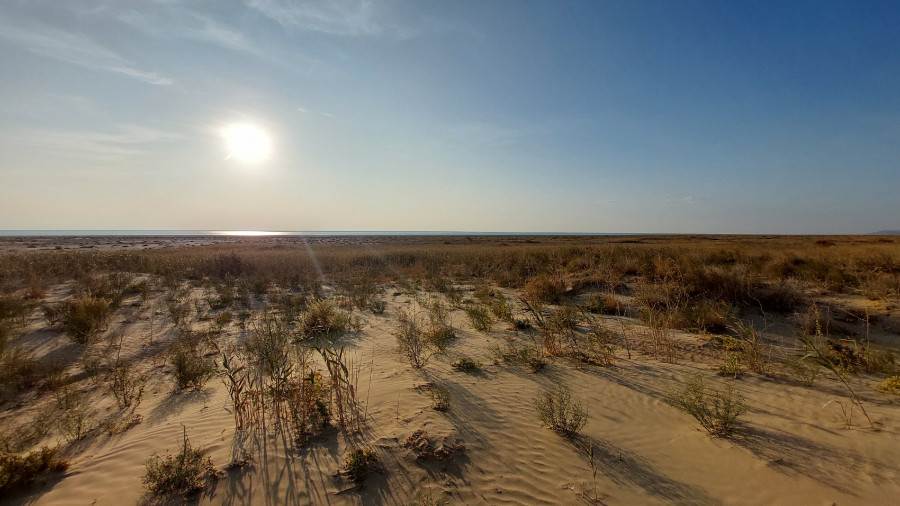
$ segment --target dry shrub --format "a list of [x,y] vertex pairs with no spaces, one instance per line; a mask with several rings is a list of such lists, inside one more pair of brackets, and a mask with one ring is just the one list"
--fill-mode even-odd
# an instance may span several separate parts
[[0,404],[15,398],[24,391],[40,385],[49,390],[55,390],[58,385],[54,382],[61,377],[64,369],[64,363],[56,362],[43,358],[38,359],[21,348],[11,348],[0,353]]
[[533,403],[542,424],[564,435],[574,435],[583,427],[587,420],[587,412],[582,402],[572,398],[571,394],[561,385],[557,385],[554,390],[540,394],[533,399]]
[[734,431],[738,424],[740,418],[747,410],[743,398],[730,383],[723,390],[708,389],[701,374],[697,373],[691,376],[687,381],[683,390],[670,394],[669,400],[676,407],[695,418],[710,435],[719,436],[728,436]]
[[107,388],[115,399],[119,408],[124,409],[134,406],[136,408],[141,402],[147,377],[137,372],[135,364],[126,360],[117,359],[112,365],[107,380]]
[[554,304],[559,303],[562,297],[566,292],[566,283],[560,276],[539,275],[529,280],[525,285],[523,289],[524,297],[529,300],[546,304]]
[[69,461],[57,456],[58,450],[54,448],[43,447],[38,450],[22,455],[0,452],[0,499],[7,498],[15,494],[25,491],[31,487],[41,478],[49,473],[63,473],[69,468]]
[[52,325],[57,320],[59,330],[69,335],[73,341],[79,344],[88,344],[94,336],[106,329],[111,314],[109,300],[102,298],[98,298],[87,295],[63,302],[56,306],[49,306],[45,311]]
[[417,369],[426,365],[431,355],[429,348],[429,344],[425,337],[422,327],[417,315],[401,311],[398,314],[398,321],[399,327],[395,335],[398,346],[398,352],[409,361],[412,366]]
[[333,301],[326,299],[316,299],[309,303],[306,310],[297,326],[299,332],[304,336],[334,336],[342,334],[347,331],[350,321],[348,313],[337,308]]
[[211,459],[206,456],[205,450],[193,447],[190,443],[185,430],[180,451],[175,456],[167,453],[164,457],[156,454],[152,455],[145,463],[145,473],[142,480],[149,494],[155,497],[178,497],[185,499],[204,489],[209,481],[215,477],[215,469]]
[[8,295],[6,296],[0,296],[0,321],[8,320],[18,324],[24,324],[33,307],[28,301],[22,298]]

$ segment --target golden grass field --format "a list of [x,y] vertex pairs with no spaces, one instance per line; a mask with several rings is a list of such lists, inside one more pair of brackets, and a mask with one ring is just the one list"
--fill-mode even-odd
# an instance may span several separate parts
[[0,239],[0,501],[15,504],[128,504],[132,503],[297,504],[893,504],[900,495],[900,380],[896,359],[900,342],[900,241],[892,237],[694,236],[199,237],[36,237]]

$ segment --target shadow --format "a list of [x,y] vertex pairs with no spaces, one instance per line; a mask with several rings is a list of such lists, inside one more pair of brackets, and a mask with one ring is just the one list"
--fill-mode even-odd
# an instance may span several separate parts
[[21,493],[14,493],[9,496],[3,498],[4,504],[15,505],[27,505],[34,504],[39,501],[42,496],[53,489],[57,484],[67,477],[69,473],[48,473],[40,478],[37,482]]
[[639,487],[648,493],[666,502],[673,502],[677,504],[704,505],[721,504],[701,489],[672,479],[655,471],[651,464],[636,454],[615,446],[608,441],[593,439],[578,434],[569,439],[578,452],[590,459],[589,449],[593,448],[593,464],[598,470],[617,484],[631,484]]
[[[854,489],[858,482],[859,469],[866,467],[866,461],[860,456],[846,451],[842,452],[833,447],[826,446],[809,439],[785,432],[754,427],[745,427],[742,431],[729,438],[731,442],[749,451],[768,464],[790,475],[802,475],[851,495],[855,495]],[[890,481],[889,477],[872,474],[871,478],[876,481]]]
[[164,419],[172,415],[176,415],[189,405],[201,402],[206,403],[211,397],[210,389],[198,390],[194,390],[183,392],[174,392],[159,403],[152,409],[146,419],[148,423],[154,423]]

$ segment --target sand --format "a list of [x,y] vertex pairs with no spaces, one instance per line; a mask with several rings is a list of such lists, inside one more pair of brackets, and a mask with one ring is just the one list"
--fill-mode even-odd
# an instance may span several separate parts
[[[69,472],[12,501],[16,504],[62,505],[85,504],[131,504],[146,500],[141,480],[146,459],[155,452],[176,451],[185,428],[193,444],[206,448],[222,475],[196,500],[201,504],[407,504],[422,490],[451,504],[893,504],[899,496],[900,403],[896,397],[874,391],[874,379],[861,375],[850,378],[879,430],[871,430],[857,410],[851,429],[846,429],[839,402],[848,403],[845,389],[835,378],[823,375],[812,388],[783,377],[770,378],[750,373],[733,380],[716,375],[717,363],[708,352],[708,337],[675,331],[680,353],[678,363],[665,363],[641,352],[618,349],[615,367],[580,365],[565,357],[551,357],[543,370],[534,374],[517,365],[492,364],[490,347],[511,339],[527,343],[531,338],[497,323],[488,335],[474,330],[462,310],[450,312],[459,339],[417,371],[396,352],[396,313],[415,304],[412,298],[386,285],[387,311],[382,315],[356,310],[363,328],[338,340],[359,368],[358,390],[367,416],[360,432],[344,433],[334,429],[314,438],[308,448],[298,448],[276,430],[236,432],[225,385],[216,377],[198,392],[176,393],[164,362],[155,354],[175,333],[167,319],[161,292],[141,306],[133,295],[116,314],[110,330],[121,332],[124,358],[140,360],[149,375],[149,387],[138,410],[144,420],[120,434],[95,433],[63,450],[73,461]],[[701,373],[713,386],[732,382],[745,397],[750,409],[741,430],[732,438],[711,438],[695,421],[666,402],[666,396],[693,373]],[[564,437],[540,425],[531,401],[536,395],[561,383],[586,404],[590,418],[577,439]],[[36,311],[20,344],[38,355],[54,354],[70,358],[79,351],[64,337],[49,329],[46,320]],[[339,473],[344,453],[354,444],[372,445],[379,457],[379,467],[359,488]],[[423,458],[403,443],[422,430],[434,444],[465,446],[445,459]],[[432,410],[428,385],[438,380],[453,394],[449,412]],[[34,397],[33,404],[2,412],[4,422],[27,421],[42,399]],[[458,372],[449,365],[463,354],[479,361],[484,369],[473,373]],[[633,340],[644,330],[636,319],[608,317],[605,324],[619,330],[624,321]],[[247,453],[253,460],[246,466],[224,471],[225,465]],[[239,343],[247,334],[230,323],[225,338]],[[101,415],[113,412],[112,402],[106,398],[95,405]],[[65,297],[64,286],[51,289],[50,300]],[[880,340],[896,346],[896,335],[884,332]],[[593,469],[585,445],[594,447]]]

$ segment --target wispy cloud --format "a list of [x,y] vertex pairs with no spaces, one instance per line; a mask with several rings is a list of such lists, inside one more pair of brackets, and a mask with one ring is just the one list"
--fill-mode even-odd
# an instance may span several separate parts
[[42,152],[62,154],[68,157],[74,157],[108,161],[128,159],[151,152],[155,144],[180,141],[185,137],[178,133],[132,125],[123,125],[114,133],[103,132],[26,129],[18,129],[0,132],[5,140],[15,146],[40,149]]
[[472,144],[490,146],[504,146],[516,144],[522,140],[526,135],[525,131],[484,122],[471,122],[452,126],[449,131],[451,137],[456,140]]
[[118,20],[136,28],[146,34],[160,38],[180,38],[209,43],[228,49],[258,55],[263,54],[245,34],[206,15],[184,8],[180,5],[174,4],[163,6],[165,10],[157,10],[153,12],[145,12],[129,11],[121,13],[117,16]]
[[172,85],[174,81],[170,78],[158,73],[137,68],[133,63],[106,47],[82,35],[44,25],[26,25],[7,18],[0,18],[0,37],[33,53],[86,68],[116,73],[151,84],[165,86]]
[[246,0],[246,6],[254,10],[284,26],[344,36],[373,36],[386,34],[405,38],[414,34],[409,30],[386,24],[380,21],[378,7],[383,7],[385,3],[366,0],[338,0],[313,2],[301,0]]

